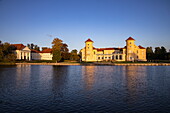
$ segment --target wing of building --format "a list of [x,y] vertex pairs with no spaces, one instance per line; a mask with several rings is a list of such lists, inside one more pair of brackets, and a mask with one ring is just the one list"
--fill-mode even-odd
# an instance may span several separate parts
[[117,61],[146,61],[146,49],[143,47],[139,45],[140,46],[136,46],[135,43],[135,39],[134,39],[131,37],[129,37],[126,41],[126,46],[121,48],[95,48],[93,45],[94,42],[90,39],[86,40],[85,43],[85,47],[82,49],[81,50],[82,61],[90,62],[97,61],[110,61],[108,60]]

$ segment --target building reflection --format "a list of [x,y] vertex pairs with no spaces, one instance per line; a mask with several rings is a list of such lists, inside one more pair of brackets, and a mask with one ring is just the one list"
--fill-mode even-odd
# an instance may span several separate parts
[[126,100],[129,104],[130,103],[136,102],[137,99],[140,98],[141,93],[143,96],[143,93],[146,93],[146,66],[126,66],[125,69],[125,85],[127,89],[127,93]]
[[26,82],[24,83],[28,85],[30,81],[31,69],[31,65],[17,65],[16,70],[16,85],[17,87],[21,87],[20,83],[21,85],[23,81]]
[[95,77],[95,66],[82,66],[82,76],[85,82],[85,87],[87,90],[91,90],[94,84],[95,79],[94,81]]

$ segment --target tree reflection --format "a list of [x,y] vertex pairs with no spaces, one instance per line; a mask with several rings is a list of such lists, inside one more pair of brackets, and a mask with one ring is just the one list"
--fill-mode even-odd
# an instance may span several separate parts
[[65,85],[67,81],[68,69],[69,66],[53,66],[53,70],[52,74],[53,72],[52,77],[52,91],[54,95],[53,99],[54,97],[54,100],[60,101],[57,99],[61,99],[63,98],[64,88],[66,87]]

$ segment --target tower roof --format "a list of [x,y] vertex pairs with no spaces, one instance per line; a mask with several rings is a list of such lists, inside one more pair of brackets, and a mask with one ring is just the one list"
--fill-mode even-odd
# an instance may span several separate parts
[[85,41],[86,42],[93,42],[90,38]]
[[130,40],[134,40],[134,41],[136,40],[131,37],[130,37],[125,41]]

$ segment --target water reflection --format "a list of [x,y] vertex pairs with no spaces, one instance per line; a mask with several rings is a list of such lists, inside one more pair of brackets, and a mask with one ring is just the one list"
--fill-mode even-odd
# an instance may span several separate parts
[[17,88],[24,86],[22,84],[23,80],[25,83],[25,85],[26,83],[28,87],[29,86],[30,80],[31,69],[31,65],[17,65],[16,72],[16,87],[19,87]]
[[94,81],[95,75],[95,66],[82,66],[82,76],[85,82],[85,89],[90,90],[91,90],[94,84],[95,79]]
[[140,96],[141,94],[146,93],[146,76],[145,78],[146,74],[146,66],[126,66],[125,71],[126,79],[125,84],[126,82],[125,87],[126,85],[128,93],[127,96],[127,102],[132,103],[136,101]]
[[53,66],[52,75],[52,85],[53,99],[59,102],[59,100],[60,102],[62,98],[63,100],[63,91],[65,87],[66,89],[66,86],[65,86],[67,83],[67,78],[68,70],[69,66]]

